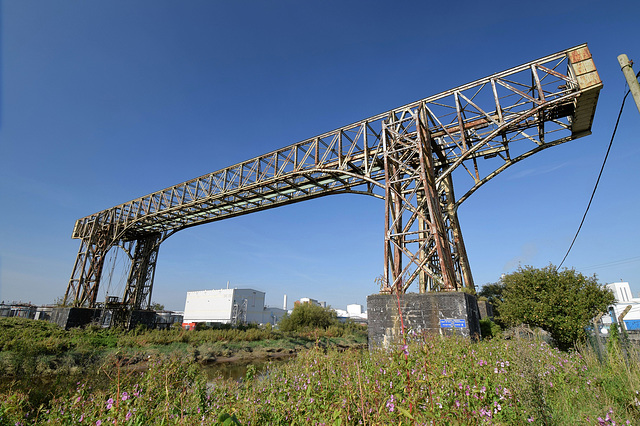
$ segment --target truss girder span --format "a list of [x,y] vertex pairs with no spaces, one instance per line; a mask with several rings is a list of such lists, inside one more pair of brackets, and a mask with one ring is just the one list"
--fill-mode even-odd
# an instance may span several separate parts
[[[154,239],[156,246],[169,235],[185,228],[335,193],[361,193],[384,199],[386,216],[384,282],[386,288],[405,292],[417,279],[420,291],[455,290],[465,287],[474,287],[456,212],[460,204],[486,182],[511,165],[543,149],[590,134],[601,83],[587,46],[580,45],[380,114],[226,168],[150,194],[78,220],[71,237],[83,240],[65,298],[65,302],[80,306],[95,304],[105,252],[115,245]],[[132,267],[145,272],[133,281],[147,298],[151,293],[157,249],[150,263],[133,254]],[[129,300],[139,290],[128,288],[123,298]],[[462,196],[455,200],[453,184]]]

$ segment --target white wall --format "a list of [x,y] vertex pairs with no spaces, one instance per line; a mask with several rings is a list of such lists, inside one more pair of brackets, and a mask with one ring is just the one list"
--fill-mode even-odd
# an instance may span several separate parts
[[606,287],[612,290],[617,302],[629,302],[633,297],[631,292],[630,287],[628,282],[618,282],[614,283],[606,284]]
[[212,322],[229,323],[231,320],[231,316],[233,305],[233,297],[234,289],[221,289],[219,290],[207,290],[187,292],[183,321],[184,323],[201,322]]
[[351,305],[347,305],[347,312],[352,315],[361,315],[363,312],[363,306],[359,304],[349,304]]
[[317,306],[321,306],[320,302],[314,299],[303,297],[304,298],[300,298],[299,302],[302,303],[308,303]]
[[185,304],[183,323],[206,322],[210,322],[227,323],[231,322],[234,304],[236,304],[242,309],[245,298],[247,301],[247,306],[246,319],[247,323],[263,323],[263,317],[265,293],[263,292],[251,289],[220,289],[218,290],[207,290],[187,292],[187,296]]
[[247,299],[247,304],[246,323],[255,323],[260,324],[264,322],[263,317],[265,293],[263,292],[251,289],[234,289],[234,303],[237,303],[239,307],[243,306],[244,299]]

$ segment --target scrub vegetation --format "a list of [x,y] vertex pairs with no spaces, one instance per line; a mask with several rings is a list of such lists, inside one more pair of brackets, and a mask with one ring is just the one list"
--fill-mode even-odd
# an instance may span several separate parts
[[278,351],[296,351],[314,346],[337,347],[361,346],[366,343],[366,327],[357,324],[335,322],[324,328],[313,328],[305,327],[284,332],[270,327],[247,326],[234,328],[226,326],[216,327],[201,327],[197,330],[187,331],[178,326],[167,330],[148,330],[143,327],[128,331],[91,326],[66,331],[53,323],[17,318],[1,318],[0,323],[0,374],[5,377],[24,377],[79,372],[115,354],[131,363],[159,354],[176,353],[192,361],[213,361],[221,357],[227,358],[235,356],[252,358]]
[[[552,267],[541,270],[523,268],[489,289],[498,309],[497,322],[482,320],[483,340],[478,342],[464,338],[404,332],[402,341],[387,349],[365,351],[366,328],[352,323],[340,323],[330,310],[302,304],[282,320],[279,329],[251,327],[239,328],[198,326],[195,331],[138,329],[128,332],[91,327],[67,331],[49,323],[18,319],[0,319],[0,364],[3,380],[0,384],[0,425],[52,424],[123,425],[263,425],[312,424],[316,425],[387,424],[464,425],[619,425],[640,423],[640,353],[624,344],[614,327],[603,354],[601,345],[595,351],[585,342],[587,321],[612,298],[594,281],[572,271],[558,272]],[[273,355],[297,351],[297,356],[285,363],[271,364],[260,374],[250,366],[242,381],[208,377],[199,364],[224,359]],[[538,332],[524,339],[499,327],[513,324],[528,324],[546,329],[559,349],[542,340]],[[565,309],[572,300],[580,309]],[[510,307],[515,298],[522,302]]]
[[479,295],[486,298],[494,307],[495,322],[502,327],[518,326],[524,324],[546,330],[560,349],[567,350],[586,338],[586,331],[592,320],[598,313],[607,311],[608,306],[615,302],[612,292],[599,284],[595,276],[587,277],[573,269],[558,270],[553,264],[543,268],[534,268],[530,266],[519,267],[517,271],[506,275],[497,283],[485,285]]
[[414,334],[409,332],[406,341],[388,350],[339,350],[316,347],[301,352],[289,362],[269,368],[259,376],[250,368],[244,380],[207,379],[197,364],[176,355],[155,354],[143,370],[129,368],[125,359],[115,356],[107,360],[93,373],[65,388],[52,389],[51,399],[41,405],[34,405],[27,392],[5,387],[0,394],[0,425],[54,424],[123,425],[300,424],[336,425],[357,424],[517,425],[636,424],[640,421],[640,370],[635,357],[633,362],[614,344],[610,345],[607,357],[601,362],[588,347],[564,353],[541,341],[493,339],[475,343],[461,338]]

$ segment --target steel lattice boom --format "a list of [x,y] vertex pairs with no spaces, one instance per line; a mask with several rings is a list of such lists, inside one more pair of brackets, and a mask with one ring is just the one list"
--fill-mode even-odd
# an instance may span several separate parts
[[[590,134],[601,83],[587,46],[580,45],[366,119],[321,135],[136,199],[77,220],[72,236],[82,241],[65,297],[65,304],[94,307],[106,252],[114,246],[123,247],[133,261],[122,303],[132,309],[146,308],[149,304],[159,244],[166,238],[181,229],[326,195],[340,193],[361,193],[384,199],[386,210],[384,285],[387,290],[406,291],[417,279],[420,291],[451,291],[474,286],[456,213],[459,205],[481,186],[509,166],[541,150]],[[454,197],[454,180],[461,198]]]

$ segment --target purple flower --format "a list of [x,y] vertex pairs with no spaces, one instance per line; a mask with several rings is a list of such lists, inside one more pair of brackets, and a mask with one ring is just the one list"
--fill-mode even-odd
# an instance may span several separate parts
[[393,412],[395,408],[394,401],[394,395],[391,395],[389,399],[386,404],[386,407],[390,410],[388,411]]
[[129,396],[127,392],[123,392],[121,397],[122,401],[127,401],[125,400],[129,399]]
[[407,356],[409,355],[408,346],[409,345],[402,345],[402,347],[401,348],[404,355]]
[[113,403],[115,401],[111,398],[110,397],[107,401],[107,409],[111,409],[113,407]]

